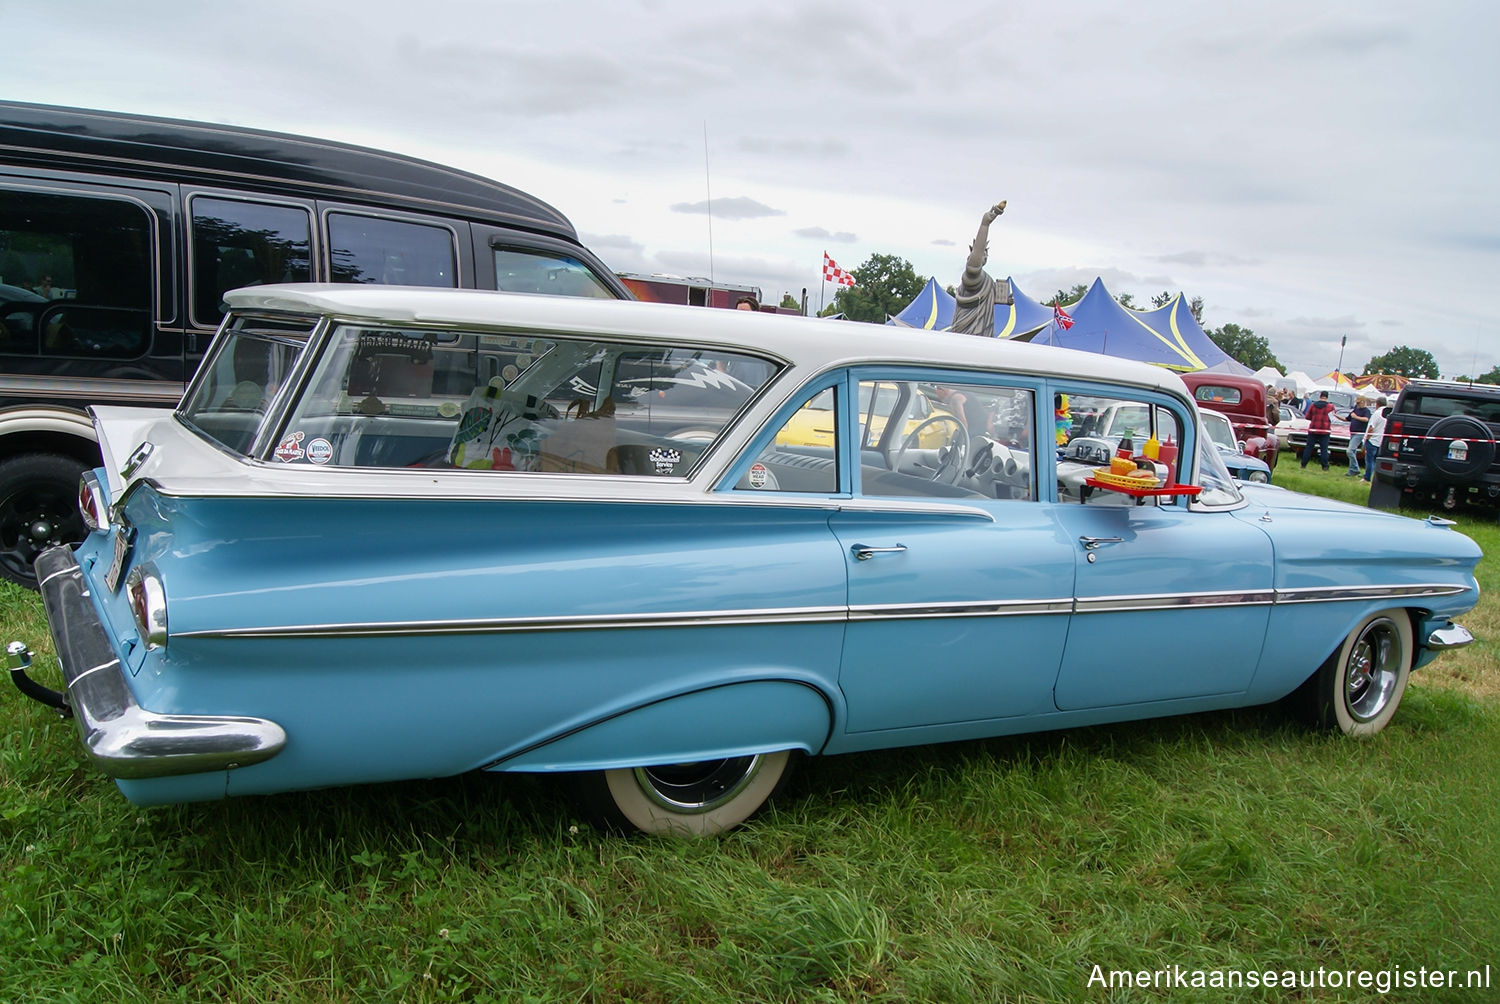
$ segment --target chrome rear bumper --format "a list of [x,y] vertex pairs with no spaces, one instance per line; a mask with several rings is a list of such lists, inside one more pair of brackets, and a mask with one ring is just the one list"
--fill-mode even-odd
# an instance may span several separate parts
[[[119,659],[91,601],[82,572],[69,547],[61,546],[45,550],[35,561],[38,582],[66,688],[66,703],[71,707],[85,751],[100,769],[115,778],[137,779],[217,771],[254,764],[275,756],[285,746],[286,734],[278,724],[261,718],[162,714],[142,709],[136,702]],[[9,649],[12,674],[19,684],[31,662],[31,652],[22,644],[12,644]]]

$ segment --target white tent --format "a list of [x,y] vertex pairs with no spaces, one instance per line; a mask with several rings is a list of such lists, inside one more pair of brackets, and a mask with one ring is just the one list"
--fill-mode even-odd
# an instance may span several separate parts
[[1267,385],[1275,386],[1277,380],[1283,379],[1283,375],[1280,370],[1268,365],[1256,371],[1253,375]]
[[1279,389],[1291,389],[1300,397],[1304,397],[1310,392],[1315,389],[1317,385],[1315,381],[1303,371],[1292,371],[1285,376],[1275,381],[1275,386]]

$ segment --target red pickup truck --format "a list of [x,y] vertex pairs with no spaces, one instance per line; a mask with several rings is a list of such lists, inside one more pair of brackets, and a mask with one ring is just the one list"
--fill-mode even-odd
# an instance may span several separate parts
[[1274,470],[1277,461],[1278,445],[1273,421],[1268,420],[1266,387],[1258,377],[1201,371],[1181,375],[1200,406],[1222,412],[1230,418],[1242,453],[1259,459]]

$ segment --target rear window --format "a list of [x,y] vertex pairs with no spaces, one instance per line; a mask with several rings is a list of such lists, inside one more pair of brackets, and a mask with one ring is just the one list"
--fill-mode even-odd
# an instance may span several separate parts
[[1197,388],[1195,392],[1196,399],[1200,402],[1215,404],[1233,405],[1240,403],[1242,396],[1240,390],[1233,387],[1210,385],[1204,385]]
[[1419,393],[1405,394],[1398,410],[1404,413],[1441,418],[1457,415],[1473,417],[1488,423],[1500,423],[1500,399],[1486,400],[1436,393]]

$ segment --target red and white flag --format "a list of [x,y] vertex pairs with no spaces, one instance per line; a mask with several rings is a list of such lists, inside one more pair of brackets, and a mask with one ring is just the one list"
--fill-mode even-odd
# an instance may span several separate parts
[[1064,330],[1070,329],[1075,323],[1073,319],[1067,312],[1063,310],[1059,303],[1055,300],[1054,305],[1054,323]]
[[852,286],[856,283],[853,275],[839,267],[825,250],[823,258],[823,277],[825,282],[834,282],[842,286]]

